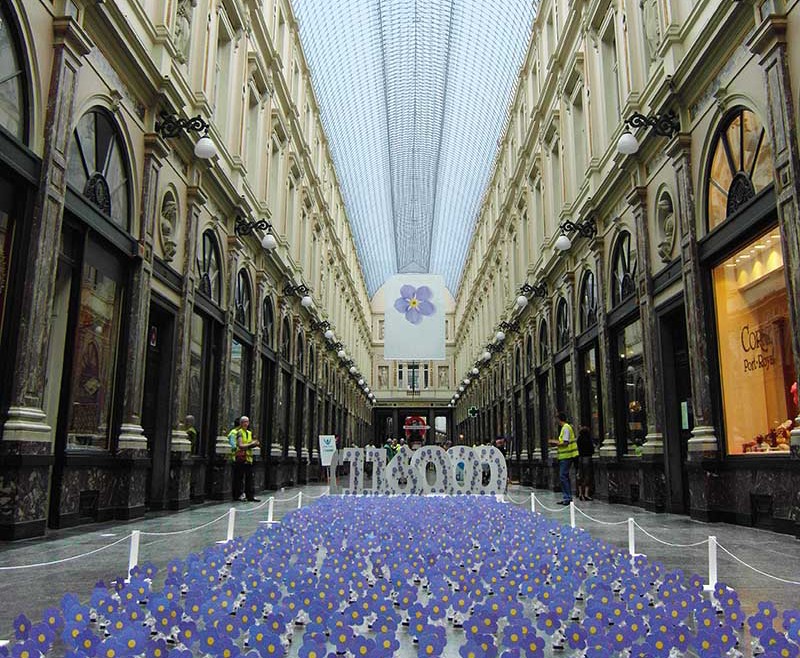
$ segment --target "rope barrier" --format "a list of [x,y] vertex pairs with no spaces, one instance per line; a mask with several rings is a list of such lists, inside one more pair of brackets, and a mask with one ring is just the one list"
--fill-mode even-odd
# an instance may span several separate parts
[[717,547],[727,554],[736,561],[742,565],[761,575],[786,584],[795,585],[800,585],[800,581],[795,581],[782,578],[765,572],[748,564],[736,556],[723,546],[717,542]]
[[329,495],[329,490],[315,496],[309,494],[305,494],[305,497],[311,500],[316,500],[322,497]]
[[633,523],[648,537],[661,544],[677,548],[687,548],[694,547],[706,544],[709,540],[707,538],[701,541],[686,544],[669,542],[661,539],[653,535],[644,528],[634,519]]
[[588,519],[596,523],[603,525],[612,526],[627,524],[627,520],[625,520],[614,522],[604,521],[593,517],[587,514],[582,510],[579,507],[575,506],[575,510]]
[[271,497],[270,497],[258,505],[250,508],[236,510],[238,514],[246,514],[254,512],[264,507],[269,504],[270,500],[275,500]]
[[513,503],[519,505],[523,505],[528,503],[528,501],[526,500],[518,501],[514,499],[511,495],[507,493],[506,495],[509,500]]
[[164,536],[162,537],[184,534],[193,532],[209,526],[229,516],[229,512],[227,510],[225,513],[214,519],[208,522],[196,527],[177,531],[155,532],[140,531],[141,536]]
[[536,499],[538,502],[540,507],[545,510],[549,512],[563,512],[568,510],[568,506],[564,506],[560,508],[550,508],[541,503],[541,500],[537,499]]
[[274,501],[276,503],[282,503],[291,502],[300,497],[302,492],[297,492],[299,493],[289,498],[283,499],[279,499],[275,498]]
[[132,536],[129,534],[111,543],[85,553],[78,555],[56,560],[26,565],[6,566],[1,566],[0,571],[15,570],[55,565],[83,558],[100,552],[128,540]]

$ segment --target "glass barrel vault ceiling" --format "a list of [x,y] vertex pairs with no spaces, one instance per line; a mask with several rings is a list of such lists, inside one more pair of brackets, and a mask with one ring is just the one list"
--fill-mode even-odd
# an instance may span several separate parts
[[533,0],[293,0],[302,42],[350,220],[370,296],[394,273],[429,272],[442,275],[452,294],[456,293],[470,238],[517,83],[518,72],[526,53],[537,3]]

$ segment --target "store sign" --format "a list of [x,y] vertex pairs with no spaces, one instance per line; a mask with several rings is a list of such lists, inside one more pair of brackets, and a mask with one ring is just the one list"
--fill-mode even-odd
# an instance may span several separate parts
[[319,435],[320,462],[322,466],[330,466],[333,456],[336,451],[335,435]]
[[[499,450],[493,446],[482,446],[475,448],[461,445],[452,447],[446,451],[438,446],[426,445],[414,451],[404,445],[390,462],[385,463],[385,451],[381,449],[349,447],[341,452],[339,463],[350,463],[349,483],[342,493],[355,495],[370,494],[421,495],[425,494],[454,495],[459,494],[496,495],[504,492],[507,484],[507,467],[505,459]],[[372,462],[372,488],[366,488],[364,480],[364,461]]]
[[751,328],[750,324],[746,324],[741,328],[740,335],[740,339],[742,350],[745,355],[744,360],[744,371],[745,373],[763,369],[768,370],[776,365],[774,340],[767,330],[755,327]]

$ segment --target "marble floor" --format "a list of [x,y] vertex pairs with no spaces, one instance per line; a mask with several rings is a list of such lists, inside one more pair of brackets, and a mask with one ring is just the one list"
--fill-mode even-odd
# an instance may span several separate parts
[[[141,530],[140,563],[150,561],[161,569],[175,556],[184,557],[210,543],[225,540],[230,502],[205,505],[177,513],[154,514],[129,523],[109,523],[52,532],[45,538],[0,545],[0,567],[54,561],[89,552],[118,541],[115,545],[83,558],[48,566],[0,572],[0,640],[10,637],[12,620],[20,611],[37,620],[45,608],[57,604],[64,593],[71,592],[87,598],[95,582],[112,579],[126,573],[131,530]],[[623,547],[628,545],[627,525],[604,525],[583,515],[581,510],[597,521],[618,522],[631,517],[654,537],[677,544],[690,544],[714,535],[722,546],[741,560],[765,572],[786,580],[800,581],[800,541],[790,536],[734,525],[701,523],[682,516],[646,512],[637,508],[595,501],[577,502],[576,523],[597,537]],[[800,607],[800,586],[779,582],[744,567],[720,549],[718,557],[718,580],[736,588],[747,612],[751,614],[759,600],[773,600],[780,610]],[[663,563],[669,569],[682,568],[687,574],[696,572],[707,578],[707,544],[689,548],[671,547],[657,542],[636,528],[636,551]],[[326,491],[324,486],[310,485],[275,493],[274,517],[277,521],[297,506],[297,493],[303,491],[304,503]],[[247,535],[267,519],[267,507],[248,503],[236,503],[236,535]],[[537,489],[537,511],[547,516],[560,518],[569,524],[569,509],[556,504],[561,495]],[[530,508],[530,488],[511,485],[508,498],[511,503]],[[164,536],[145,533],[187,530],[205,525],[196,531]],[[543,505],[557,511],[546,511]]]

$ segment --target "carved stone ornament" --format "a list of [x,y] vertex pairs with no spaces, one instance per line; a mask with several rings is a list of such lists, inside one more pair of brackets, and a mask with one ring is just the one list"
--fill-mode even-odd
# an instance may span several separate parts
[[177,58],[180,63],[184,63],[188,62],[191,31],[191,25],[193,10],[196,4],[196,0],[179,0],[177,8],[174,30],[174,40],[177,52]]
[[649,60],[654,62],[661,40],[661,34],[657,3],[659,0],[642,0],[640,4],[642,11],[644,30]]
[[657,246],[657,250],[660,258],[663,262],[667,263],[671,261],[674,248],[676,229],[674,210],[672,199],[668,194],[663,194],[658,201],[657,210],[658,225],[661,238]]
[[164,260],[170,263],[174,258],[177,246],[176,240],[177,220],[177,203],[172,193],[168,191],[162,202],[159,223],[161,244]]

